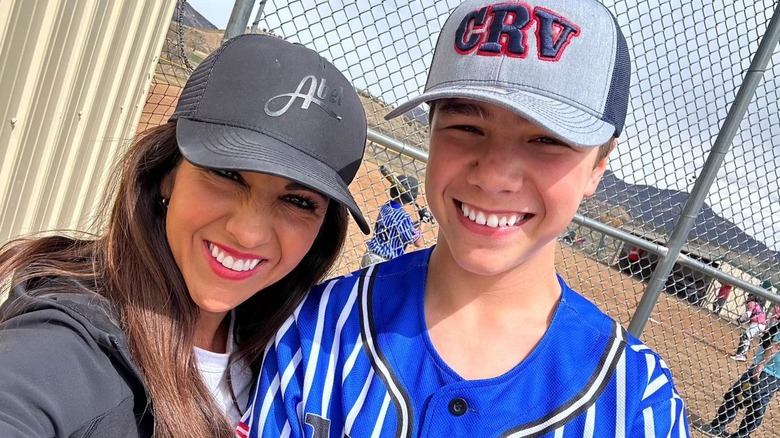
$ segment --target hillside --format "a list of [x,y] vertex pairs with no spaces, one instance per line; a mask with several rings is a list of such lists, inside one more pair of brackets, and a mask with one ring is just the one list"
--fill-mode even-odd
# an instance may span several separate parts
[[[184,7],[181,11],[181,23],[185,26],[191,28],[210,30],[218,30],[218,28],[196,10],[188,3],[184,3]],[[177,7],[172,18],[173,21],[177,21],[179,17],[179,8]]]
[[[660,189],[653,186],[629,184],[618,178],[608,169],[598,188],[595,197],[600,200],[621,206],[627,210],[630,216],[643,222],[662,232],[671,233],[681,215],[683,208],[687,202],[689,194],[678,190]],[[774,260],[775,264],[780,262],[780,256],[765,245],[747,234],[735,224],[716,213],[706,202],[702,207],[700,214],[694,219],[694,225],[689,234],[689,239],[695,239],[743,253],[750,254],[769,261]]]

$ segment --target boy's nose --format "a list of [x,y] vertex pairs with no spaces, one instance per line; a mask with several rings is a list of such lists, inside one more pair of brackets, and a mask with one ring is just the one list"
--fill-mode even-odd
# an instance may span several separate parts
[[467,181],[472,184],[478,186],[485,192],[493,193],[518,191],[522,187],[524,173],[521,159],[516,149],[510,145],[495,143],[479,149],[476,153],[467,176]]

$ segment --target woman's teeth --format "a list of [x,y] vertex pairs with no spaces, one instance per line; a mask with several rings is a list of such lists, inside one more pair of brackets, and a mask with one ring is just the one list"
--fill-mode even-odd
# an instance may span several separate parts
[[515,214],[503,216],[499,216],[494,214],[487,214],[470,207],[463,203],[461,203],[461,209],[464,216],[475,223],[493,228],[509,226],[510,227],[523,220],[526,216],[526,214]]
[[240,272],[254,269],[258,265],[261,260],[259,259],[240,259],[225,255],[224,251],[220,250],[221,249],[209,241],[208,246],[212,256],[223,266],[234,271]]

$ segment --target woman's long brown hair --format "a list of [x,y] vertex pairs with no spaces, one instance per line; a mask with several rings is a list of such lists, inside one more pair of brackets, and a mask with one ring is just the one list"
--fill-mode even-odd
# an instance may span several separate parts
[[[0,249],[0,283],[13,278],[13,283],[55,276],[78,278],[95,284],[96,292],[106,297],[116,310],[135,362],[142,374],[151,397],[155,426],[155,437],[235,437],[234,432],[202,381],[193,354],[194,330],[199,310],[190,297],[180,272],[172,256],[165,234],[165,210],[161,204],[160,183],[182,160],[176,141],[175,121],[141,133],[125,155],[113,177],[114,183],[104,201],[105,235],[94,238],[55,236],[21,239],[9,242]],[[265,346],[277,329],[292,313],[307,290],[325,275],[338,257],[347,233],[346,209],[336,202],[330,202],[322,227],[312,247],[298,266],[280,281],[258,293],[237,308],[236,329],[238,344],[232,360],[244,360],[256,371]]]

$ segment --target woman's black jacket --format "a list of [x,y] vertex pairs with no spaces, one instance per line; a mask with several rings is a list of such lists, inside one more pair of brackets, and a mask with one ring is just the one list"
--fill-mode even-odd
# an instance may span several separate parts
[[[15,287],[7,300],[0,308],[0,365],[0,438],[53,438],[152,437],[153,419],[147,392],[140,374],[129,354],[127,342],[108,301],[74,280],[56,279],[32,286],[28,283]],[[40,297],[31,296],[28,291],[42,286],[52,292]],[[71,291],[79,288],[85,289],[85,293],[57,293],[56,290]]]

